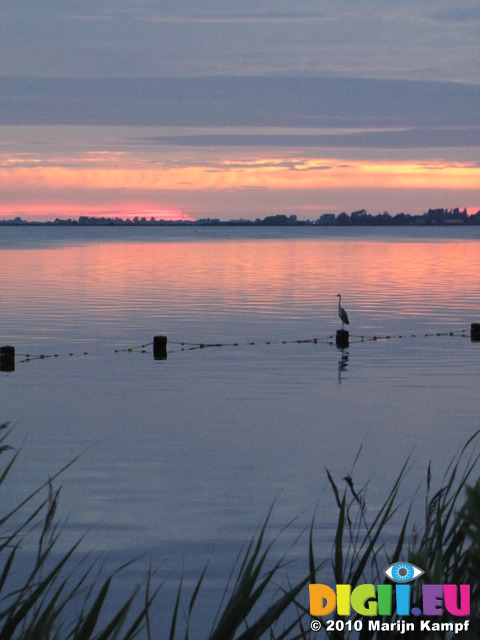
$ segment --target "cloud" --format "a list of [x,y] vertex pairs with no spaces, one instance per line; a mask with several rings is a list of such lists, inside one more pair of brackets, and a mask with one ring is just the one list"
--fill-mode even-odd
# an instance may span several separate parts
[[[141,8],[131,14],[132,19],[142,21],[168,25],[169,24],[178,25],[219,26],[249,25],[247,26],[281,24],[285,25],[306,24],[323,24],[338,20],[338,18],[331,18],[311,12],[289,12],[259,11],[258,13],[246,12],[241,15],[229,14],[223,14],[216,12],[204,15],[187,15],[178,13],[173,15],[160,14],[153,10],[147,11]],[[85,17],[77,17],[75,18],[80,19]]]
[[221,190],[226,188],[247,189],[253,187],[260,187],[272,190],[298,190],[344,188],[375,188],[381,185],[385,188],[462,188],[466,190],[478,190],[479,169],[470,163],[448,163],[441,161],[415,162],[357,161],[346,164],[338,159],[328,162],[322,157],[313,158],[274,156],[239,159],[226,159],[214,162],[199,162],[195,165],[159,166],[139,166],[125,158],[123,166],[12,166],[0,169],[0,184],[5,194],[10,191],[17,193],[20,184],[24,190],[66,191],[72,189],[83,189],[91,192],[103,190],[113,192],[133,190],[137,192],[157,190],[182,189],[186,191]]
[[434,19],[440,22],[445,22],[449,24],[467,23],[467,26],[472,25],[478,29],[478,23],[480,19],[480,7],[476,1],[474,4],[469,6],[461,6],[440,10],[434,10],[433,15]]
[[188,0],[181,3],[134,1],[111,2],[59,0],[40,2],[33,0],[19,0],[2,6],[3,39],[1,60],[4,75],[69,77],[164,76],[182,76],[275,74],[350,75],[379,78],[478,81],[478,2],[474,0],[457,0],[453,9],[451,0],[386,2],[363,0],[361,4],[345,0],[265,0],[259,1],[216,0],[206,3]]
[[475,127],[478,123],[478,106],[480,102],[480,86],[456,83],[393,81],[351,78],[281,77],[228,77],[137,79],[131,78],[103,79],[11,78],[0,79],[0,124],[54,124],[166,126],[217,126],[364,127],[457,128],[459,121],[463,127]]
[[455,128],[410,128],[398,130],[362,131],[340,134],[322,134],[314,133],[297,135],[293,134],[228,134],[166,135],[135,139],[137,145],[163,146],[210,147],[214,148],[221,147],[309,148],[350,149],[358,148],[365,149],[407,149],[457,147],[455,148],[480,146],[480,129],[473,127],[461,127]]

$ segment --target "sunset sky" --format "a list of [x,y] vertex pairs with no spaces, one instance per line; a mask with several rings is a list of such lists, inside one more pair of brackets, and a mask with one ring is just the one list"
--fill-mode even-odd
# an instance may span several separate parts
[[281,212],[315,220],[322,213],[356,210],[420,213],[436,207],[480,209],[480,6],[477,0],[405,0],[398,2],[335,0],[223,0],[170,2],[147,0],[51,0],[47,3],[18,0],[0,8],[0,217],[49,218],[85,215],[177,217],[254,218]]

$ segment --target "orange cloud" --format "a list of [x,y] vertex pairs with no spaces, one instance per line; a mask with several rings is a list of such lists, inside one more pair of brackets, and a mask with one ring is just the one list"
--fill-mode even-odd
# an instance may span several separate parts
[[210,163],[180,166],[163,166],[124,161],[118,163],[118,158],[113,166],[78,166],[71,162],[67,165],[45,166],[33,163],[28,166],[19,166],[14,163],[0,168],[0,186],[5,193],[11,190],[37,190],[79,189],[92,190],[132,189],[137,191],[148,190],[177,189],[182,191],[197,190],[216,190],[258,187],[267,189],[368,188],[408,188],[477,189],[480,182],[480,168],[470,163],[449,163],[433,160],[426,162],[352,161],[325,159],[279,158],[271,157],[244,161],[226,160]]

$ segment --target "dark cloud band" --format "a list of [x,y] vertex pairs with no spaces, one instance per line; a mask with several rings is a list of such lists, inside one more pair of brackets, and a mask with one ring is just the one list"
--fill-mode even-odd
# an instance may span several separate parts
[[[18,125],[43,124],[61,125],[174,126],[221,126],[378,128],[435,130],[446,129],[444,137],[448,138],[460,126],[464,129],[478,127],[478,110],[480,102],[480,87],[461,83],[360,79],[356,78],[270,77],[140,78],[116,78],[98,79],[5,77],[0,80],[0,124]],[[369,135],[362,134],[367,145]]]

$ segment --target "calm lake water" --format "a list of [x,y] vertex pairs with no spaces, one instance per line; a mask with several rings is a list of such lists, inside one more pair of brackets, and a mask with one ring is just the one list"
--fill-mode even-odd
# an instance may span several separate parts
[[[382,501],[409,453],[413,462],[403,485],[403,495],[408,501],[422,484],[431,459],[434,485],[438,487],[450,458],[479,426],[480,345],[470,341],[470,324],[480,320],[480,229],[456,229],[200,228],[0,228],[0,345],[14,345],[17,353],[15,373],[0,373],[1,421],[11,420],[14,426],[9,442],[22,450],[2,501],[5,508],[12,506],[79,453],[82,457],[62,475],[61,519],[66,518],[60,551],[89,529],[83,548],[107,554],[107,565],[147,554],[119,578],[117,590],[126,593],[152,562],[166,581],[156,615],[159,626],[183,574],[187,591],[209,563],[199,618],[198,637],[217,607],[228,573],[243,543],[257,530],[273,501],[272,537],[295,516],[301,516],[278,540],[279,552],[284,552],[317,511],[316,557],[330,557],[337,507],[326,481],[326,466],[338,482],[351,471],[358,449],[364,447],[352,473],[358,485],[369,482],[368,498],[370,514]],[[350,316],[350,347],[341,352],[331,340],[339,326],[336,293]],[[168,336],[168,360],[154,361],[151,344],[154,335]],[[307,547],[305,536],[289,555],[306,571]],[[199,344],[225,346],[196,348]]]

